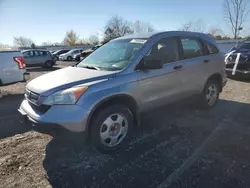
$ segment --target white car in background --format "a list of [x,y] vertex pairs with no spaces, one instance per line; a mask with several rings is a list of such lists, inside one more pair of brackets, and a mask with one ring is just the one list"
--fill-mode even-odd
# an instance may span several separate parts
[[26,72],[26,68],[24,58],[21,52],[19,51],[0,51],[0,85],[4,85],[17,82],[26,81],[30,78],[30,74]]
[[67,61],[65,60],[69,61],[72,61],[74,56],[75,55],[80,53],[85,49],[73,49],[71,50],[66,53],[60,55],[59,58],[60,61]]

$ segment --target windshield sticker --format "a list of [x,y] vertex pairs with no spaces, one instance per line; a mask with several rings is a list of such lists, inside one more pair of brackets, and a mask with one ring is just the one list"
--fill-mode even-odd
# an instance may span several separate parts
[[143,44],[148,40],[138,39],[133,39],[129,42],[132,43],[138,43]]

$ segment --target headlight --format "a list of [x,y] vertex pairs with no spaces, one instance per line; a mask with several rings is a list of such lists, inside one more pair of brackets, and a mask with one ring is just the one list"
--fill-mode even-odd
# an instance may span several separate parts
[[84,87],[74,87],[64,90],[56,92],[51,95],[47,97],[43,103],[45,105],[63,104],[75,104],[82,94],[87,90],[87,86],[82,86]]

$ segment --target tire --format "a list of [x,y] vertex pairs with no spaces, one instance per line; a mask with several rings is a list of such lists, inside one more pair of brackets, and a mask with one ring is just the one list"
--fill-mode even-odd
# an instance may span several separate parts
[[74,59],[70,56],[68,56],[67,59],[67,61],[72,61]]
[[132,134],[133,128],[134,127],[133,116],[130,110],[126,106],[120,105],[115,105],[111,106],[101,110],[98,114],[93,117],[95,117],[93,122],[91,126],[91,140],[95,147],[100,150],[104,152],[112,152],[117,150],[123,147],[128,141],[129,136]]
[[201,103],[202,107],[208,109],[212,108],[217,104],[220,92],[220,86],[219,82],[215,79],[211,79],[209,80],[208,80],[203,90],[201,98]]
[[47,68],[52,68],[54,63],[52,62],[54,61],[46,61],[44,67]]

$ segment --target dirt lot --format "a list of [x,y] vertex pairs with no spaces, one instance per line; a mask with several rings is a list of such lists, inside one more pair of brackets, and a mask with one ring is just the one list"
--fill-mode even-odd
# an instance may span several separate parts
[[[250,106],[250,83],[231,80],[230,79],[220,98],[218,105],[210,111],[199,110],[192,104],[174,104],[143,115],[142,120],[143,130],[137,130],[136,136],[125,149],[111,155],[103,154],[95,150],[90,144],[85,142],[83,134],[74,134],[59,128],[47,129],[19,124],[17,109],[23,97],[24,84],[20,83],[1,88],[8,95],[0,100],[0,187],[6,188],[11,187],[104,187],[161,187],[182,188],[199,187],[203,188],[226,187],[238,188],[250,187],[250,165],[249,161],[250,155],[250,120],[249,116]],[[49,71],[38,69],[30,70],[33,78]],[[55,69],[69,65],[61,62]]]

